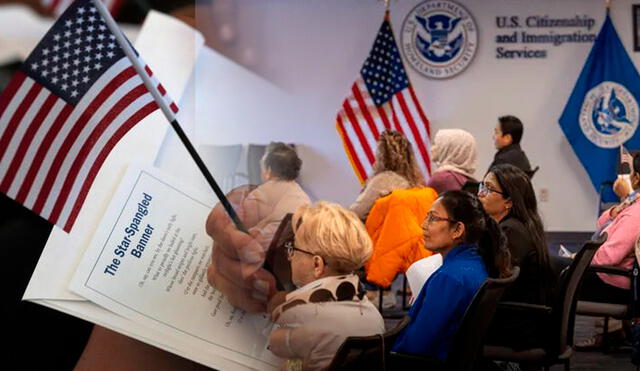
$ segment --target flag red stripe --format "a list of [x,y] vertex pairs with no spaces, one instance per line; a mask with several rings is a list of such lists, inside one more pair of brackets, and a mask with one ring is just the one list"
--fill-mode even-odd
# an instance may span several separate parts
[[42,84],[34,83],[19,106],[9,122],[5,131],[0,139],[0,160],[2,159],[14,134],[27,111],[31,106],[31,105],[42,89]]
[[37,174],[55,138],[72,112],[74,107],[67,104],[63,108],[50,129],[47,133],[44,139],[40,145],[25,178],[15,199],[18,203],[24,203],[30,191]]
[[58,7],[61,0],[52,0],[52,1],[48,8],[48,12],[51,14],[55,14],[55,9]]
[[176,104],[172,102],[170,105],[170,107],[173,113],[177,113],[179,110]]
[[152,101],[140,109],[119,127],[118,129],[104,146],[92,166],[84,182],[80,192],[75,202],[72,210],[67,220],[63,229],[68,232],[70,231],[77,217],[85,199],[98,172],[110,152],[120,139],[137,123],[152,112],[158,108],[156,102]]
[[91,150],[98,141],[100,137],[109,126],[125,108],[141,96],[148,92],[144,84],[140,84],[129,92],[116,103],[113,107],[100,121],[89,136],[76,156],[68,173],[49,217],[49,220],[55,224],[58,222],[58,218],[67,200],[72,187],[82,166]]
[[352,92],[358,104],[360,110],[376,140],[379,138],[379,133],[375,123],[372,117],[357,85],[355,82],[352,86]]
[[13,155],[13,159],[0,185],[0,192],[7,193],[21,165],[27,151],[39,129],[55,103],[59,99],[53,94],[49,94],[49,95],[32,121],[24,134],[16,151]]
[[78,119],[65,139],[53,162],[51,167],[48,172],[39,194],[32,210],[37,213],[40,214],[55,180],[66,156],[75,141],[85,125],[96,111],[103,103],[116,89],[130,78],[135,75],[135,69],[131,66],[122,71],[102,89]]
[[363,132],[356,117],[351,109],[350,105],[348,103],[346,99],[343,104],[343,108],[358,138],[367,158],[372,165],[374,161],[373,153],[370,147],[366,137]]
[[2,93],[0,97],[0,117],[1,117],[14,96],[26,78],[26,75],[19,71],[15,73],[15,74],[7,86]]
[[391,129],[391,125],[386,113],[382,107],[378,106],[376,106],[377,111],[382,120],[384,125],[387,130]]
[[408,108],[402,92],[398,92],[395,96],[397,98],[404,116],[410,129],[413,134],[414,140],[419,149],[419,151],[427,167],[429,173],[431,172],[430,165],[429,156],[425,146],[424,140],[421,136],[416,125],[412,115]]
[[355,150],[353,145],[345,129],[344,124],[341,117],[338,115],[337,122],[338,128],[344,144],[345,145],[352,163],[359,175],[359,178],[362,180],[366,179],[366,173]]
[[429,139],[431,138],[430,125],[430,124],[426,116],[421,107],[421,106],[413,89],[411,85],[408,88],[414,105],[419,114],[420,118],[421,118],[422,122],[426,128]]
[[147,73],[149,77],[152,77],[153,76],[153,72],[148,65],[145,65],[145,70]]
[[166,93],[166,91],[162,85],[163,84],[158,84],[157,88],[161,95],[164,96]]
[[395,129],[396,130],[404,135],[405,135],[404,131],[397,116],[397,114],[395,110],[395,108],[391,102],[390,100],[387,104],[388,104],[390,108],[392,113],[392,117]]

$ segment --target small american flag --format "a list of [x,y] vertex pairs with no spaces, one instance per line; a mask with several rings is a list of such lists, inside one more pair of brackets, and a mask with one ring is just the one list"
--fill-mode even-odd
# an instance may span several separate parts
[[[41,6],[50,14],[56,17],[61,15],[75,0],[40,0]],[[110,12],[115,17],[119,10],[124,0],[102,0],[105,5]]]
[[406,73],[401,58],[389,21],[386,16],[377,34],[371,51],[360,71],[360,75],[352,85],[350,95],[344,100],[336,119],[336,126],[350,161],[361,183],[364,183],[371,172],[375,157],[375,151],[379,134],[386,129],[392,129],[401,132],[408,138],[417,154],[417,160],[427,179],[431,172],[430,149],[430,133],[429,122],[420,105]]
[[[98,171],[113,147],[134,125],[159,107],[153,99],[96,9],[89,0],[79,0],[72,4],[53,26],[23,64],[0,96],[0,191],[66,231],[70,231]],[[153,81],[173,111],[177,109],[160,83]],[[152,76],[151,70],[146,66],[147,73]]]

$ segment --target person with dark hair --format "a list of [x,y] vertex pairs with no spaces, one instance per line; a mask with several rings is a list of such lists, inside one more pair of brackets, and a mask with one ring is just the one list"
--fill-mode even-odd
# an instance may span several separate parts
[[[521,169],[508,164],[503,164],[492,167],[481,182],[478,195],[487,213],[499,224],[507,239],[507,245],[510,251],[513,265],[520,266],[520,276],[505,292],[501,300],[550,306],[552,298],[553,271],[547,250],[542,221],[538,213],[536,197],[529,178]],[[507,345],[515,349],[521,349],[539,346],[543,336],[541,318],[538,319],[517,314],[506,313],[495,317],[492,327],[489,332],[489,343]]]
[[366,183],[359,196],[349,209],[357,214],[362,220],[366,219],[376,200],[389,194],[395,189],[407,189],[415,187],[424,187],[425,183],[424,178],[417,164],[411,142],[401,133],[391,130],[385,130],[379,136],[373,169],[373,173]]
[[523,134],[523,124],[516,116],[506,115],[498,118],[498,122],[495,128],[493,137],[495,148],[498,150],[495,155],[494,159],[489,168],[499,164],[511,164],[521,169],[527,174],[532,174],[530,163],[526,155],[519,145]]
[[293,147],[281,142],[272,142],[267,147],[261,162],[261,176],[264,183],[250,192],[242,203],[241,210],[241,215],[246,226],[251,230],[260,231],[258,240],[265,248],[269,245],[274,234],[281,221],[287,213],[292,213],[300,206],[310,204],[311,200],[296,181],[301,169],[302,162]]
[[399,336],[393,348],[397,352],[424,355],[444,360],[447,356],[457,329],[466,310],[479,288],[488,277],[503,278],[511,275],[511,260],[504,236],[496,222],[486,213],[477,197],[465,191],[454,190],[446,192],[435,201],[423,223],[425,248],[443,255],[443,264],[426,281],[409,312],[410,322]]

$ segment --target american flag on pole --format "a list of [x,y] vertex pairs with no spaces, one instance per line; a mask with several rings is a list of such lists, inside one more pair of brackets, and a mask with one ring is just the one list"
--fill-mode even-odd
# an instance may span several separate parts
[[[89,0],[78,0],[69,7],[35,48],[0,96],[0,191],[66,231],[70,231],[98,171],[113,147],[133,126],[156,109],[157,105],[110,32],[96,9]],[[168,96],[165,89],[155,80],[156,84],[173,111],[177,113],[177,107]],[[146,66],[147,73],[152,76],[151,70]]]
[[[40,0],[40,3],[45,10],[50,14],[56,17],[61,15],[75,0]],[[115,16],[118,12],[124,0],[102,0],[105,5],[109,10],[111,14]]]
[[389,21],[386,16],[379,30],[372,48],[360,71],[360,75],[353,84],[349,96],[344,100],[336,119],[336,127],[342,139],[345,150],[360,182],[364,183],[371,172],[375,156],[376,144],[380,133],[387,129],[397,130],[405,135],[413,145],[417,161],[427,180],[431,172],[430,149],[430,131],[429,122],[420,105],[406,73]]

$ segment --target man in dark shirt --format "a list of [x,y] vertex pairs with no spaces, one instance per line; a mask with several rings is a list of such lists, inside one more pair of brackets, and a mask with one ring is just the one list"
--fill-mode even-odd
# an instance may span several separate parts
[[523,126],[521,121],[515,116],[508,115],[499,117],[498,122],[494,130],[494,143],[497,150],[493,161],[489,167],[500,164],[511,164],[521,169],[530,176],[533,173],[527,156],[521,148],[519,144],[523,133]]

